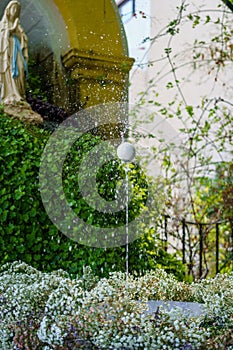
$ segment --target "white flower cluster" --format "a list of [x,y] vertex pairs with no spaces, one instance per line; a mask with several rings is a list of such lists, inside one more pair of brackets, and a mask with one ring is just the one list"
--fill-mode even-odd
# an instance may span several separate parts
[[15,329],[21,325],[25,328],[25,323],[28,319],[32,321],[39,321],[38,338],[43,342],[53,345],[62,345],[62,339],[65,334],[62,327],[67,324],[68,319],[77,308],[80,298],[82,297],[83,291],[81,287],[82,281],[78,279],[71,280],[66,272],[62,271],[57,271],[49,274],[40,272],[24,263],[18,262],[11,264],[6,264],[0,268],[0,348],[4,350],[11,350],[15,347],[12,341]]
[[196,299],[200,302],[204,303],[204,308],[206,315],[210,318],[215,319],[215,323],[220,324],[233,323],[233,273],[229,274],[218,274],[215,278],[203,280],[199,283],[193,284],[193,288],[195,291]]
[[[0,266],[0,349],[7,350],[27,349],[32,350],[36,349],[51,350],[55,349],[66,350],[79,348],[81,343],[87,349],[121,349],[176,350],[228,349],[233,349],[231,328],[233,321],[233,274],[225,275],[219,275],[212,279],[190,284],[178,282],[174,277],[161,270],[150,272],[143,276],[127,276],[123,273],[111,273],[109,277],[97,281],[88,268],[84,272],[84,276],[71,279],[65,271],[58,271],[51,273],[43,273],[21,262]],[[152,314],[148,312],[148,299],[165,300],[194,301],[203,303],[204,315],[197,317],[191,317],[183,313],[181,309],[175,308],[171,310],[161,307]]]

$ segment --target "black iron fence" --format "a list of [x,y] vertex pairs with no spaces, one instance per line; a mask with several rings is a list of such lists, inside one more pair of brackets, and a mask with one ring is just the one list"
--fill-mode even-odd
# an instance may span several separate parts
[[187,274],[192,275],[194,279],[207,277],[207,275],[212,275],[221,272],[225,272],[233,270],[233,220],[228,220],[213,222],[196,222],[185,220],[186,219],[180,220],[164,214],[161,233],[164,244],[164,249],[170,252],[175,252],[182,256],[182,262],[187,265]]

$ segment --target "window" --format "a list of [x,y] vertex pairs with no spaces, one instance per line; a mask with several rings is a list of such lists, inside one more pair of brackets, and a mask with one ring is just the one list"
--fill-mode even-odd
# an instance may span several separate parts
[[124,23],[128,22],[133,16],[134,15],[136,10],[135,8],[136,4],[136,0],[118,0],[117,3],[120,15],[121,15],[122,21]]

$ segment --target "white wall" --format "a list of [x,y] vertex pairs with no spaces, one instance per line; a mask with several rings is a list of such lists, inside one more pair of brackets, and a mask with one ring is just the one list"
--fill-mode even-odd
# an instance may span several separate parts
[[[200,105],[203,98],[221,97],[231,101],[233,97],[233,84],[232,73],[233,53],[232,60],[226,63],[224,67],[215,65],[215,62],[206,62],[210,57],[210,48],[209,44],[214,35],[220,33],[221,23],[225,18],[226,15],[218,8],[219,4],[223,5],[222,0],[212,0],[211,3],[205,0],[200,0],[190,1],[189,5],[182,15],[186,16],[190,13],[197,14],[197,9],[202,9],[202,13],[204,20],[209,15],[214,23],[220,17],[220,24],[213,23],[201,24],[193,28],[193,22],[186,18],[179,27],[179,33],[173,36],[171,41],[169,35],[158,35],[167,33],[165,27],[172,21],[177,18],[177,6],[180,6],[181,1],[175,0],[165,0],[161,1],[155,0],[136,0],[137,6],[136,11],[137,15],[125,23],[125,27],[129,48],[129,55],[135,58],[135,64],[130,76],[129,101],[132,105],[137,102],[143,97],[148,101],[150,100],[157,101],[166,106],[177,96],[179,101],[183,99],[186,104],[196,106]],[[192,62],[194,53],[192,49],[195,40],[200,41],[206,41],[207,45],[206,50],[200,58],[203,62],[203,67],[195,69]],[[171,71],[171,68],[166,57],[165,49],[169,46],[172,48],[171,60],[174,65],[176,77]],[[175,117],[169,121],[172,127],[178,132],[185,119],[181,120]],[[175,85],[175,79],[179,79],[179,84],[183,97],[176,87],[167,90],[166,86],[170,81]],[[158,36],[156,40],[150,41],[143,43],[143,39],[149,36],[152,39]],[[227,45],[233,45],[233,36]],[[228,10],[228,16],[233,16],[230,10]],[[148,104],[151,110],[154,105]],[[226,161],[228,156],[224,154]],[[216,160],[221,160],[219,159],[216,154]],[[140,10],[144,15],[140,14]]]
[[[148,90],[149,85],[149,81],[154,78],[154,89],[159,92],[163,103],[168,103],[175,93],[173,89],[168,90],[166,86],[169,81],[174,81],[174,76],[168,73],[171,69],[166,59],[160,60],[166,56],[164,50],[168,46],[169,36],[163,36],[151,43],[140,44],[144,38],[148,37],[153,38],[159,33],[164,31],[165,26],[177,16],[177,7],[182,1],[166,0],[161,1],[151,0],[149,1],[137,0],[137,16],[125,24],[125,28],[129,46],[129,54],[137,60],[131,73],[130,100],[133,103],[139,99],[138,93]],[[203,70],[193,70],[193,66],[187,63],[192,60],[192,47],[195,39],[209,41],[218,27],[215,24],[199,25],[193,30],[191,21],[187,21],[187,23],[180,26],[180,33],[174,36],[171,43],[172,51],[172,56],[178,56],[172,61],[177,65],[184,66],[176,71],[177,77],[181,84],[183,94],[187,104],[195,104],[199,103],[201,97],[208,96],[208,98],[221,94],[225,94],[229,98],[233,96],[229,89],[229,75],[232,70],[232,64],[229,64],[229,70],[225,67],[226,74],[219,72],[219,81],[215,81],[216,73],[216,69],[209,74],[208,64]],[[206,0],[196,0],[193,5],[189,5],[184,13],[195,12],[197,8],[202,7],[203,11],[207,10],[205,16],[209,15],[214,19],[221,18],[221,12],[217,11],[220,0],[212,0],[210,5]],[[147,18],[141,18],[138,11],[144,11]],[[146,63],[154,62],[152,66],[147,67]],[[228,89],[224,86],[224,82],[228,85]],[[153,97],[152,91],[149,98]]]

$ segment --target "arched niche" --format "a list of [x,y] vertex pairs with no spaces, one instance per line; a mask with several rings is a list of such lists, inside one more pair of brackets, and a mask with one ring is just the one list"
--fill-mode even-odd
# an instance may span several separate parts
[[[66,109],[69,113],[73,113],[81,106],[88,106],[113,101],[123,101],[127,99],[127,89],[128,73],[133,62],[127,55],[127,45],[123,29],[114,0],[104,0],[21,0],[21,22],[29,40],[29,55],[36,63],[34,69],[43,78],[43,86],[52,102]],[[5,8],[10,0],[0,0],[0,16],[2,17]]]

